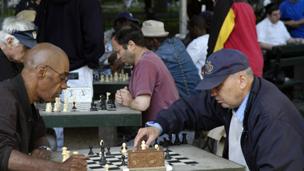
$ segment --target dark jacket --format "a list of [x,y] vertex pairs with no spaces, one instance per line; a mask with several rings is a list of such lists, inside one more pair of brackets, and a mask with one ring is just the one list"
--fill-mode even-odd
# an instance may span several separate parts
[[[288,98],[282,93],[271,83],[261,78],[255,78],[250,94],[245,112],[243,124],[244,128],[241,139],[241,146],[247,165],[251,171],[260,170],[288,170],[292,171],[304,169],[304,120],[298,111]],[[194,96],[176,101],[168,110],[164,110],[160,112],[156,120],[162,127],[165,133],[177,132],[185,128],[200,130],[210,130],[218,126],[224,125],[228,137],[231,117],[231,110],[222,108],[210,94],[210,91],[204,91]],[[226,138],[224,155],[227,159],[228,149],[228,138]]]
[[155,52],[162,60],[165,64],[173,77],[175,82],[178,89],[179,94],[181,98],[191,95],[195,93],[195,88],[199,82],[200,78],[198,74],[198,71],[186,49],[182,41],[176,38],[169,38],[164,41],[161,45]]
[[5,55],[0,48],[0,81],[5,80],[9,78],[15,77],[20,72],[22,68],[22,64],[17,64],[8,60],[8,59]]
[[38,27],[38,33],[37,38],[38,42],[50,42],[62,48],[68,55],[70,62],[70,70],[74,70],[86,65],[91,68],[96,68],[98,65],[98,60],[104,52],[104,41],[101,8],[100,4],[98,0],[42,0],[38,8],[35,23]]
[[0,171],[8,171],[8,161],[12,150],[14,149],[26,154],[30,152],[35,148],[34,145],[36,140],[44,136],[46,132],[44,123],[39,113],[34,106],[29,103],[29,100],[22,77],[18,74],[16,77],[0,82],[0,109],[1,107],[0,114]]

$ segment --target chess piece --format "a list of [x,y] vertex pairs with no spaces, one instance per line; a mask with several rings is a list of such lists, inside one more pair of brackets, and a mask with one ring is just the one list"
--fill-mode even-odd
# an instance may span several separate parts
[[116,72],[115,71],[113,81],[116,82],[118,81],[118,73]]
[[73,105],[72,110],[73,112],[77,111],[76,103],[77,102],[73,101]]
[[107,110],[111,110],[112,104],[111,106],[111,102],[109,98],[111,94],[110,92],[106,92],[106,108]]
[[107,162],[104,152],[105,151],[99,153],[100,157],[100,165],[105,165]]
[[182,144],[188,144],[187,139],[187,134],[186,133],[182,133]]
[[101,74],[100,77],[100,82],[105,82],[105,78],[103,74]]
[[93,100],[91,103],[91,106],[90,111],[97,111],[97,108],[95,103],[94,102]]
[[141,142],[141,150],[146,150],[147,148],[147,146],[144,140]]
[[169,139],[168,143],[170,143],[167,145],[173,145],[173,139],[172,141],[173,137],[172,139],[173,135],[171,134],[169,134]]
[[67,147],[62,147],[62,162],[63,162],[69,158],[70,156],[70,151],[67,150]]
[[127,150],[126,143],[122,143],[121,151],[121,155],[122,153],[125,157],[127,154]]
[[166,147],[165,154],[165,158],[166,160],[170,160],[171,158],[170,154],[169,153],[169,149],[170,148]]
[[158,144],[155,144],[154,147],[157,151],[158,150],[160,149]]
[[52,103],[46,103],[46,107],[45,111],[48,112],[52,112]]
[[109,156],[111,155],[110,148],[108,145],[106,155]]
[[129,76],[128,73],[125,73],[125,81],[128,81],[129,80]]
[[100,95],[100,106],[101,110],[106,110],[106,103],[105,96],[104,95]]
[[113,82],[113,77],[111,73],[109,76],[109,82]]
[[108,83],[109,82],[109,78],[108,75],[105,75],[105,82]]
[[64,103],[63,108],[63,112],[68,112],[68,104],[69,106],[68,98],[65,93]]
[[105,150],[104,142],[101,138],[99,145],[100,145],[100,152],[104,152]]
[[179,138],[179,134],[177,133],[176,132],[175,137],[174,145],[180,145],[181,143],[180,139]]
[[121,166],[126,166],[125,157],[127,157],[123,154],[122,154],[121,158],[122,164],[121,162]]
[[61,98],[57,97],[55,98],[54,111],[55,112],[60,112],[61,110],[61,104],[60,99]]
[[105,171],[109,171],[109,166],[110,165],[106,164],[104,166]]
[[93,148],[94,147],[90,145],[89,147],[89,151],[88,155],[94,155]]

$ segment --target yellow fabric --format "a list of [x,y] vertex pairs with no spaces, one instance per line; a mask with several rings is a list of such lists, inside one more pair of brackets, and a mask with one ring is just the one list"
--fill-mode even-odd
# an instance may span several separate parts
[[215,52],[223,48],[225,43],[229,37],[231,33],[232,32],[235,25],[234,18],[235,20],[235,15],[233,9],[230,9],[224,21],[218,36],[215,47],[213,52]]

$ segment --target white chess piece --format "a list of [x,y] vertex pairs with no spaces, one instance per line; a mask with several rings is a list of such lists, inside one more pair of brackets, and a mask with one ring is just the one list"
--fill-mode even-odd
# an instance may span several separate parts
[[60,112],[61,105],[60,98],[58,97],[56,97],[55,100],[54,108],[53,111],[56,112]]
[[67,95],[64,99],[63,112],[68,112],[69,101]]
[[157,150],[159,150],[159,145],[157,144],[155,144],[154,148]]
[[46,103],[46,107],[45,111],[48,112],[52,112],[52,103]]
[[105,171],[109,171],[109,166],[110,165],[106,164],[104,166]]
[[106,101],[109,101],[109,96],[112,94],[110,92],[106,92]]
[[118,73],[116,72],[114,73],[114,77],[113,81],[117,82],[118,80]]
[[101,75],[100,76],[100,82],[105,82],[105,78],[103,74]]
[[141,150],[146,150],[147,146],[144,140],[141,142]]
[[122,143],[122,147],[121,152],[122,155],[126,156],[127,152],[127,150],[126,143]]
[[104,142],[101,138],[99,145],[100,143],[100,146],[103,146]]

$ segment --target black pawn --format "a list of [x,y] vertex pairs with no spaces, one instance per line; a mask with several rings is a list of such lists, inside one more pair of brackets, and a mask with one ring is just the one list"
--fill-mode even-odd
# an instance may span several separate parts
[[169,148],[167,147],[165,151],[165,160],[170,160],[171,158],[170,154],[169,153]]
[[187,134],[186,133],[182,133],[182,144],[188,144],[187,139]]
[[105,165],[107,162],[106,158],[103,151],[102,153],[101,151],[100,158],[100,165]]
[[110,148],[111,147],[107,147],[107,151],[106,153],[107,157],[109,155],[111,155]]
[[180,139],[179,138],[179,134],[177,134],[179,133],[175,134],[175,138],[174,145],[180,145],[181,143]]
[[74,100],[73,103],[72,111],[76,111],[77,110],[76,103]]
[[173,145],[173,143],[172,139],[173,135],[171,134],[169,134],[169,142],[168,140],[169,145]]
[[126,166],[125,157],[125,156],[126,155],[122,154],[121,158],[122,164],[121,162],[121,166]]
[[94,153],[92,149],[93,149],[93,146],[89,146],[89,151],[88,155],[94,155]]

